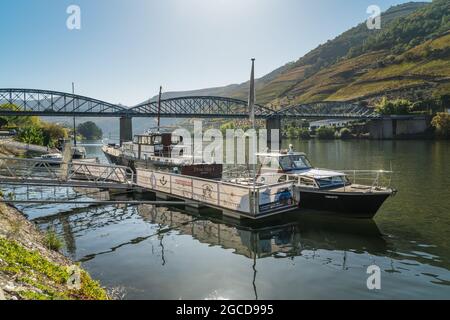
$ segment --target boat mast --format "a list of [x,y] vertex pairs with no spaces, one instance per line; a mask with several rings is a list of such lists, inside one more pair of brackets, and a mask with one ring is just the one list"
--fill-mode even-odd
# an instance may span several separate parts
[[[257,139],[257,136],[255,130],[255,112],[254,108],[255,102],[255,95],[254,72],[254,66],[255,58],[251,58],[252,64],[250,81],[249,103],[248,101],[249,108],[249,115],[252,126],[254,136],[253,139]],[[253,175],[253,209],[255,213],[256,211],[256,204],[255,206],[256,200],[255,188],[256,182],[256,161],[253,161],[252,167]],[[253,145],[255,145],[255,141],[252,141]],[[252,150],[253,152],[257,152],[257,150]],[[253,160],[257,160],[253,157],[252,158]],[[257,140],[256,142],[256,147],[257,145]],[[250,156],[249,154],[249,158],[250,160]]]
[[159,133],[160,130],[160,120],[161,104],[162,90],[162,86],[160,86],[158,102],[158,110],[157,125],[157,129]]

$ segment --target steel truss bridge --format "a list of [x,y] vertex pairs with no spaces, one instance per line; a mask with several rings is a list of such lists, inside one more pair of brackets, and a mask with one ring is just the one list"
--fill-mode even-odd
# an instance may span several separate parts
[[[65,116],[88,117],[124,117],[128,118],[139,117],[156,117],[158,113],[158,101],[145,102],[133,107],[127,107],[83,96],[60,92],[45,90],[8,88],[9,89],[0,89],[0,116]],[[189,96],[161,100],[160,117],[170,118],[248,118],[248,105],[247,101],[231,98],[212,96]],[[318,102],[316,103],[293,105],[276,111],[260,105],[255,105],[255,117],[260,119],[281,118],[279,119],[294,118],[359,119],[373,119],[381,117],[371,107],[345,102]]]

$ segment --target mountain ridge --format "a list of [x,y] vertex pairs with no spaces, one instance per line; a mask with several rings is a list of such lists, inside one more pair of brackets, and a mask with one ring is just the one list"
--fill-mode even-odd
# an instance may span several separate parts
[[[363,22],[315,48],[296,61],[289,62],[256,80],[256,88],[257,102],[273,108],[278,108],[295,103],[319,101],[357,101],[378,98],[385,94],[403,95],[401,90],[405,89],[404,96],[409,96],[408,89],[425,87],[425,96],[447,90],[446,77],[450,77],[450,64],[447,53],[450,41],[445,32],[450,26],[450,4],[444,0],[435,0],[431,2],[410,2],[394,6],[382,13],[382,30],[369,30]],[[168,92],[163,94],[163,98],[198,95],[212,95],[225,96],[247,100],[249,85],[247,81],[242,83],[213,88],[186,91]],[[445,42],[440,57],[416,55],[416,69],[412,68],[411,57],[414,53],[414,49],[428,42],[431,48],[436,44],[432,41]],[[396,66],[400,69],[410,67],[412,74],[398,72],[386,73],[384,78],[369,78],[378,71],[394,70]],[[349,92],[353,89],[362,90],[359,96]],[[428,69],[420,69],[420,66],[428,65]],[[398,44],[395,41],[394,37],[398,37]],[[401,29],[405,26],[411,29]],[[444,85],[437,83],[443,81]]]

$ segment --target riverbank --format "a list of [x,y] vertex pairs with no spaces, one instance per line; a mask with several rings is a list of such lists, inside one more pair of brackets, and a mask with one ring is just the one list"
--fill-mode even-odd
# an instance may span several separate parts
[[55,153],[60,152],[54,148],[50,148],[36,145],[23,143],[15,141],[11,139],[0,139],[0,156],[19,156],[24,154],[27,152],[32,152],[44,154],[47,153]]
[[[26,219],[22,213],[12,206],[0,202],[0,300],[8,299],[13,300],[51,300],[55,299],[86,300],[104,300],[109,299],[107,292],[99,283],[91,279],[88,273],[55,249],[55,244],[61,243],[53,233],[45,234],[37,229],[35,225]],[[24,144],[10,140],[0,140],[0,156],[21,156],[30,151],[42,153],[47,152],[47,148],[38,146]]]
[[21,300],[52,300],[56,299],[79,300],[105,300],[109,299],[107,292],[99,283],[91,279],[88,273],[59,252],[51,249],[50,234],[44,234],[36,228],[34,224],[28,221],[25,216],[12,206],[0,202],[0,299]]

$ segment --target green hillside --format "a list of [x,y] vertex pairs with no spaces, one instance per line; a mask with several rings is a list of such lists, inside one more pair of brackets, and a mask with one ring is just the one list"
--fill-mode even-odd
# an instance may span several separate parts
[[[286,64],[256,81],[257,102],[275,108],[279,108],[293,103],[319,101],[354,101],[378,99],[382,96],[395,97],[404,97],[414,100],[450,92],[450,0],[435,0],[431,3],[416,2],[405,3],[391,8],[382,14],[382,30],[369,30],[364,22],[311,51],[297,61]],[[173,96],[203,94],[212,94],[246,99],[248,94],[248,82],[239,85],[185,92],[170,93],[166,96]]]

